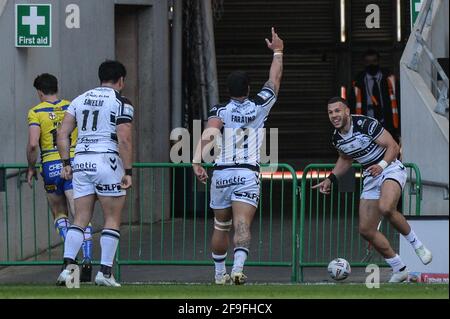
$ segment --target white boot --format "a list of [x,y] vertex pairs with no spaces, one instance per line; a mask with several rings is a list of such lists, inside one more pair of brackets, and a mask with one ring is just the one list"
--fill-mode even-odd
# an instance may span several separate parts
[[118,283],[116,281],[112,274],[108,277],[105,277],[103,273],[102,272],[98,272],[95,279],[95,284],[99,286],[119,287],[121,287],[122,286]]

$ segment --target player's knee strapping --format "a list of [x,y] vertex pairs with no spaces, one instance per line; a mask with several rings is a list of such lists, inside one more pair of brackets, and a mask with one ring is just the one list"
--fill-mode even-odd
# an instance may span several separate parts
[[219,221],[215,218],[214,219],[214,227],[216,230],[228,232],[231,230],[232,224],[232,219],[231,219],[228,221],[223,222]]

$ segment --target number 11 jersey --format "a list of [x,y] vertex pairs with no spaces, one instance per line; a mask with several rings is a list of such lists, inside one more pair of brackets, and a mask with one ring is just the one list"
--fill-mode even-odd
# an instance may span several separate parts
[[68,108],[67,112],[74,116],[77,122],[78,134],[77,144],[75,150],[75,155],[81,154],[98,153],[111,153],[118,154],[118,141],[116,131],[116,126],[123,123],[132,122],[134,111],[133,107],[129,101],[123,97],[114,89],[107,87],[98,87],[82,94],[72,101]]

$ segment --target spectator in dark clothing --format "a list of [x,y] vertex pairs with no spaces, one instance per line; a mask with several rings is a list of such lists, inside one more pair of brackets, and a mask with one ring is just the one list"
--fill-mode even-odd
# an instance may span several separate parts
[[380,67],[379,63],[380,57],[379,53],[374,50],[367,50],[364,54],[365,69],[356,76],[352,83],[352,89],[350,95],[350,102],[352,109],[352,113],[356,114],[365,115],[377,119],[391,134],[398,143],[400,142],[399,104],[397,99],[396,78],[389,70]]

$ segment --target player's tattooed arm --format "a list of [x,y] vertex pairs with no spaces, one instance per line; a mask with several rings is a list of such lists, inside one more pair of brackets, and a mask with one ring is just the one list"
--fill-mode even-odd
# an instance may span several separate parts
[[264,85],[263,87],[265,87],[269,88],[275,92],[275,85],[273,81],[269,79]]

